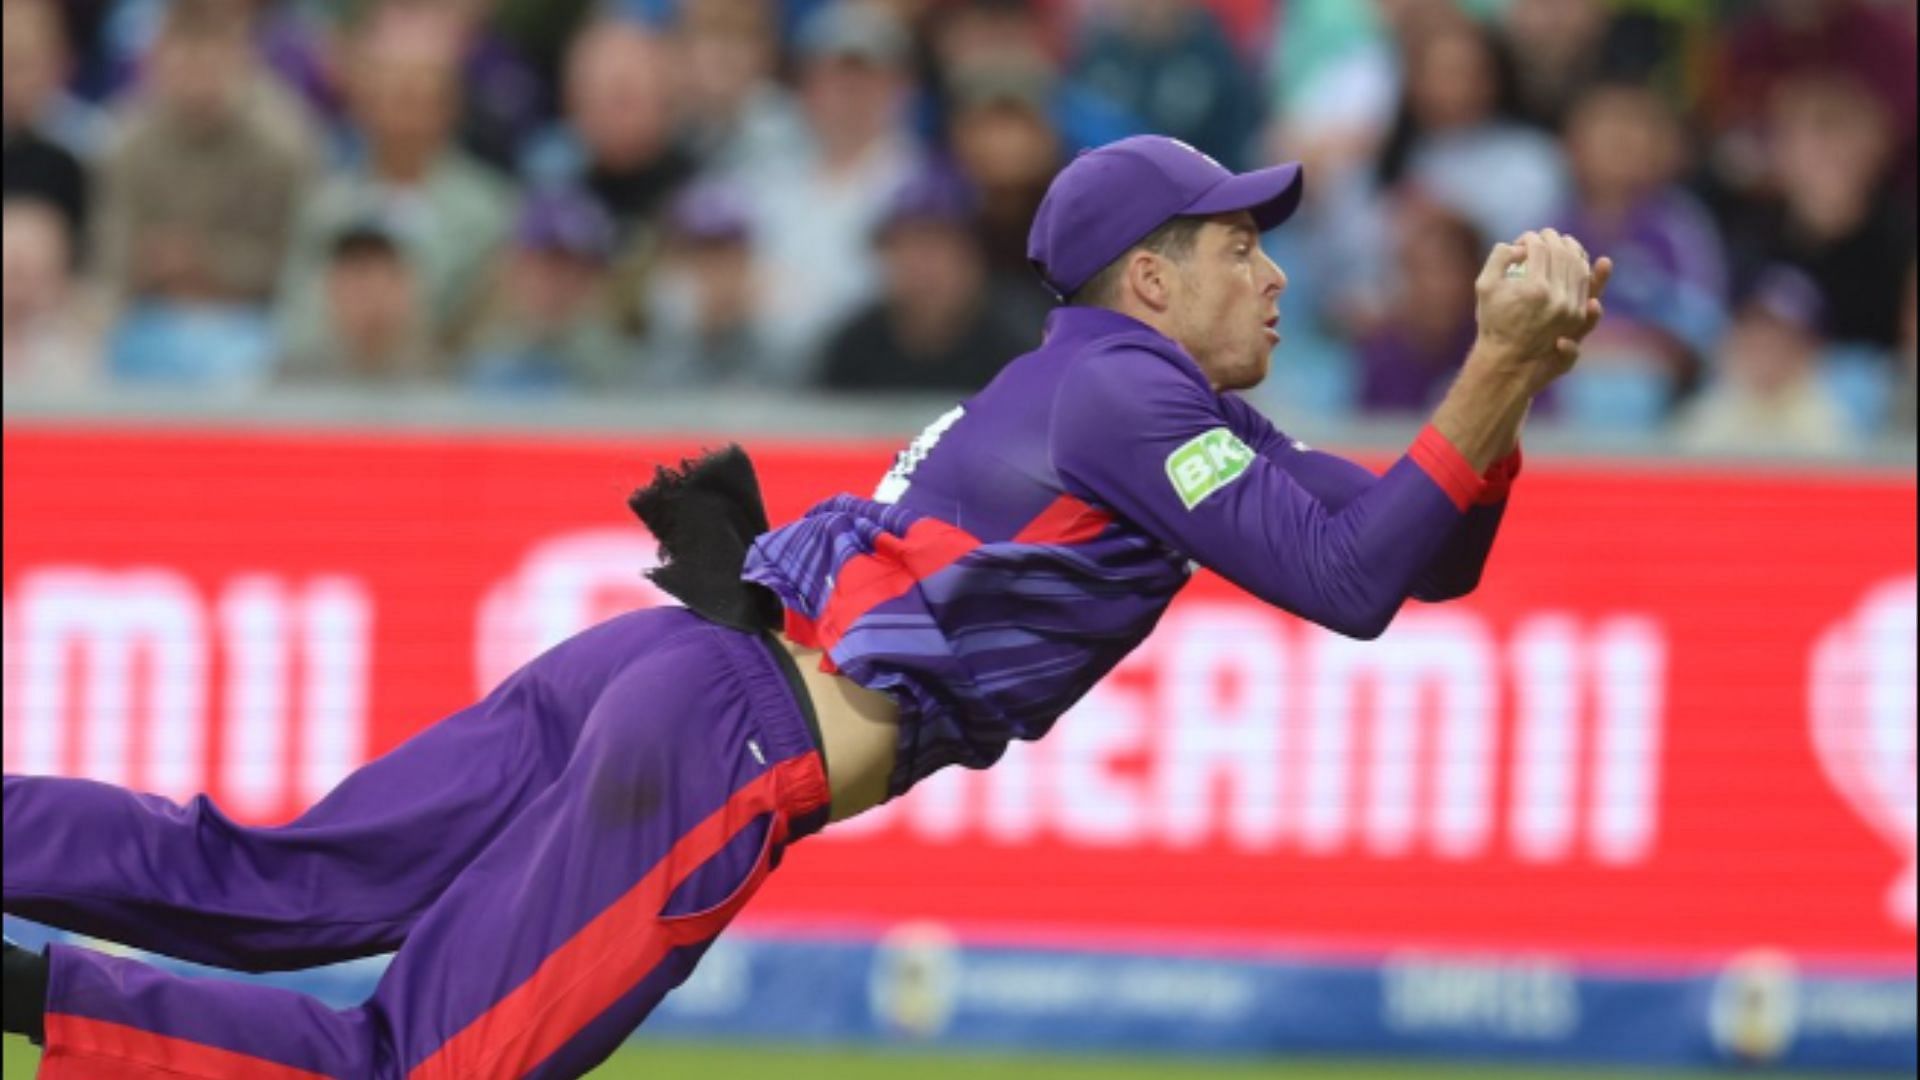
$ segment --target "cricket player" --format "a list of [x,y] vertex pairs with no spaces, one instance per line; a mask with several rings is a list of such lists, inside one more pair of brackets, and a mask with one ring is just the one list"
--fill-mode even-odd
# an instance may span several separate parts
[[1285,276],[1258,244],[1300,201],[1298,165],[1234,175],[1184,143],[1148,135],[1084,153],[1057,176],[1031,228],[1030,257],[1062,301],[1040,346],[912,441],[870,499],[840,494],[771,532],[745,455],[732,448],[659,476],[632,501],[663,546],[656,581],[685,604],[620,615],[542,654],[488,695],[359,770],[296,821],[269,829],[238,825],[202,796],[184,805],[80,779],[5,777],[3,907],[10,913],[163,954],[243,970],[283,969],[396,951],[370,1000],[341,1011],[294,992],[177,975],[82,947],[6,951],[6,1028],[43,1041],[45,1077],[576,1077],[605,1059],[692,968],[794,842],[902,793],[941,767],[989,767],[1013,739],[1035,739],[1146,636],[1197,567],[1206,566],[1266,601],[1345,635],[1376,637],[1409,597],[1438,602],[1469,593],[1480,579],[1520,462],[1518,434],[1531,398],[1573,365],[1612,269],[1569,238],[1541,231],[1495,247],[1477,283],[1479,336],[1449,393],[1406,454],[1380,476],[1291,440],[1235,395],[1267,374]]

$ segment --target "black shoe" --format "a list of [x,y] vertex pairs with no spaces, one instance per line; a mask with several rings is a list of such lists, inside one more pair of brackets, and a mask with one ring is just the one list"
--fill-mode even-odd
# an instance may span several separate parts
[[43,951],[32,951],[19,946],[10,938],[4,938],[4,992],[0,1009],[4,1013],[2,1026],[7,1033],[24,1035],[36,1046],[44,1044],[44,1020],[48,983],[48,961]]

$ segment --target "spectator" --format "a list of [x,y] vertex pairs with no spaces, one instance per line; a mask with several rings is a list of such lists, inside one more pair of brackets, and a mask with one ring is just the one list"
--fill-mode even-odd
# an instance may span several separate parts
[[955,111],[980,84],[1023,85],[1022,95],[1032,99],[1069,154],[1143,132],[1142,120],[1131,111],[1080,83],[1060,77],[1043,15],[1028,0],[956,0],[937,13],[930,31],[935,78],[930,89],[943,120],[932,125],[951,134]]
[[257,37],[264,60],[350,147],[355,137],[340,62],[342,44],[367,22],[390,10],[411,8],[426,18],[443,22],[452,36],[460,67],[457,139],[475,158],[506,172],[515,168],[520,145],[531,136],[550,111],[545,80],[515,42],[496,30],[489,15],[498,5],[481,0],[304,0],[263,5]]
[[642,310],[657,232],[657,218],[669,199],[696,171],[696,157],[679,130],[673,100],[685,69],[670,39],[632,19],[601,18],[587,25],[571,44],[566,61],[564,98],[568,116],[543,136],[528,155],[523,171],[539,187],[581,189],[597,200],[614,222],[618,244],[611,272],[617,283],[610,291],[622,300],[616,317],[636,330],[645,319]]
[[934,70],[943,84],[983,68],[1017,69],[1025,72],[1050,71],[1058,65],[1041,13],[1024,0],[954,0],[939,11],[930,30],[930,45]]
[[1451,8],[1412,0],[1379,0],[1357,4],[1344,0],[1303,0],[1289,5],[1270,63],[1277,118],[1266,136],[1270,160],[1299,160],[1312,181],[1305,186],[1301,210],[1287,229],[1271,233],[1262,241],[1281,266],[1312,266],[1313,273],[1295,274],[1280,301],[1288,342],[1289,362],[1277,368],[1262,394],[1300,399],[1306,387],[1281,385],[1310,371],[1319,390],[1306,393],[1322,410],[1350,408],[1354,390],[1349,342],[1382,316],[1388,299],[1381,284],[1391,277],[1394,243],[1377,172],[1405,88],[1401,60],[1410,41],[1437,21],[1459,17]]
[[972,188],[979,193],[978,223],[992,291],[1006,316],[1034,340],[1056,301],[1027,261],[1029,227],[1050,182],[1063,163],[1063,142],[1043,110],[1042,87],[1010,71],[1000,72],[984,69],[976,71],[956,87],[951,123],[953,157]]
[[1800,266],[1819,286],[1828,311],[1827,332],[1838,341],[1890,350],[1897,336],[1902,275],[1914,251],[1913,223],[1887,184],[1894,134],[1891,115],[1856,80],[1835,73],[1781,81],[1767,112],[1768,157],[1777,197],[1760,204],[1728,229],[1739,265],[1748,276],[1775,261]]
[[634,345],[621,337],[608,302],[609,267],[617,243],[614,223],[597,201],[583,193],[554,190],[531,195],[523,205],[511,254],[467,362],[468,384],[491,390],[602,390],[630,380]]
[[1274,123],[1266,139],[1268,156],[1275,160],[1300,160],[1317,181],[1305,196],[1310,201],[1329,188],[1317,178],[1330,177],[1351,190],[1360,167],[1373,168],[1393,127],[1397,103],[1405,92],[1401,58],[1409,51],[1406,42],[1434,19],[1453,16],[1451,10],[1409,0],[1373,0],[1368,4],[1343,0],[1296,0],[1290,3],[1270,52],[1269,67]]
[[1801,273],[1785,266],[1767,269],[1740,306],[1720,354],[1721,376],[1681,418],[1678,431],[1684,444],[1697,451],[1794,452],[1834,452],[1848,448],[1852,441],[1842,405],[1828,392],[1819,375],[1823,300],[1816,286]]
[[61,209],[44,200],[8,197],[4,203],[3,224],[0,228],[0,358],[4,359],[5,386],[10,391],[23,388],[79,389],[95,385],[100,370],[98,344],[76,307],[73,284],[73,236]]
[[805,121],[792,95],[775,79],[780,50],[778,18],[771,0],[686,0],[679,21],[677,48],[684,60],[677,95],[693,151],[704,168],[718,175],[744,175],[761,166],[803,153],[806,143]]
[[279,374],[293,384],[422,385],[445,377],[430,337],[419,278],[397,238],[376,220],[347,226],[330,244],[322,280],[324,309],[323,336],[285,357]]
[[112,128],[104,111],[66,90],[72,63],[59,5],[50,0],[5,0],[0,7],[0,119],[10,141],[18,133],[30,132],[84,163],[94,162],[104,151]]
[[418,4],[439,9],[453,22],[459,51],[461,101],[458,137],[464,148],[479,159],[508,172],[516,166],[519,149],[551,112],[545,80],[514,42],[491,26],[490,13],[499,6],[494,0],[384,0],[391,4]]
[[662,252],[650,289],[649,331],[639,383],[651,388],[747,387],[764,382],[760,374],[767,355],[758,337],[757,299],[760,292],[754,270],[749,212],[739,193],[722,181],[696,182],[677,199],[667,219]]
[[1126,0],[1108,5],[1092,18],[1088,38],[1073,68],[1073,79],[1135,115],[1144,129],[1182,139],[1221,160],[1229,169],[1242,169],[1251,148],[1251,141],[1262,121],[1257,90],[1248,67],[1229,44],[1217,18],[1209,9],[1190,0]]
[[[1661,384],[1647,390],[1651,400],[1669,401],[1691,389],[1700,362],[1724,331],[1728,286],[1722,240],[1708,212],[1676,182],[1685,161],[1684,133],[1663,100],[1647,88],[1619,83],[1594,86],[1575,101],[1569,114],[1566,139],[1577,191],[1576,202],[1557,227],[1578,237],[1591,252],[1608,254],[1616,263],[1615,287],[1609,291],[1607,318],[1589,339],[1583,368],[1567,377],[1568,400],[1583,401],[1580,384],[1596,378],[1650,378]],[[1633,374],[1599,370],[1624,358]]]
[[971,392],[985,385],[1008,360],[1038,345],[1038,338],[1013,325],[989,299],[984,262],[972,220],[972,197],[957,178],[943,172],[930,172],[901,189],[875,235],[885,265],[883,297],[855,315],[829,340],[823,365],[823,386],[842,391],[914,390]]
[[1026,0],[956,0],[937,13],[931,29],[934,81],[930,88],[941,119],[934,126],[944,132],[955,162],[978,197],[977,219],[987,262],[990,292],[1006,319],[1035,341],[1056,300],[1027,261],[1028,228],[1051,180],[1069,154],[1139,133],[1139,120],[1124,108],[1060,75],[1045,14]]
[[122,315],[109,355],[118,376],[202,382],[247,381],[263,375],[273,355],[265,316],[288,248],[292,221],[320,166],[317,139],[298,103],[262,74],[253,55],[245,0],[182,0],[170,6],[151,53],[143,95],[132,103],[103,162],[95,246],[111,309]]
[[1604,0],[1511,0],[1500,14],[1498,25],[1506,50],[1514,63],[1516,116],[1546,131],[1561,131],[1570,107],[1594,83],[1607,80],[1647,88],[1672,105],[1691,102],[1698,80],[1698,43],[1713,35],[1711,5],[1672,5],[1653,0],[1631,0],[1623,3]]
[[1876,101],[1899,139],[1893,153],[1911,206],[1916,98],[1916,45],[1911,13],[1903,17],[1895,5],[1854,0],[1762,0],[1718,38],[1723,43],[1709,92],[1707,115],[1715,136],[1715,160],[1722,181],[1739,194],[1751,194],[1766,178],[1763,132],[1770,122],[1768,113],[1784,84],[1814,76],[1849,75]]
[[1602,72],[1609,18],[1601,0],[1512,0],[1498,27],[1514,66],[1516,114],[1547,131],[1559,131],[1570,106]]
[[1463,217],[1444,208],[1410,198],[1401,209],[1397,229],[1397,285],[1387,318],[1370,329],[1359,341],[1357,355],[1359,370],[1358,405],[1370,413],[1411,415],[1428,413],[1443,395],[1474,340],[1476,331],[1474,283],[1485,257],[1486,243]]
[[90,187],[88,175],[79,161],[64,148],[29,129],[8,127],[4,136],[3,162],[0,166],[5,197],[37,200],[51,205],[60,212],[70,233],[81,235],[86,227]]
[[329,178],[304,208],[284,285],[283,325],[294,352],[308,352],[325,340],[323,271],[334,239],[354,223],[377,219],[395,235],[417,277],[435,348],[445,348],[471,314],[491,263],[511,224],[511,194],[488,169],[459,149],[452,139],[458,110],[458,27],[430,7],[403,5],[377,9],[353,41],[348,83],[350,106],[366,144],[359,163]]
[[1568,195],[1567,166],[1554,140],[1513,120],[1514,96],[1510,68],[1494,37],[1485,28],[1464,19],[1447,19],[1408,40],[1406,88],[1396,126],[1383,152],[1379,177],[1386,186],[1407,182],[1467,216],[1482,235],[1504,241],[1552,222],[1562,210]]
[[680,144],[671,102],[680,70],[670,41],[638,22],[602,18],[583,29],[568,51],[565,74],[566,119],[563,127],[548,132],[528,156],[522,171],[540,187],[583,187],[614,217],[625,241],[643,232],[676,189],[691,175],[695,164],[689,151]]
[[890,198],[922,164],[924,155],[906,127],[910,40],[887,9],[856,0],[836,0],[803,25],[798,45],[800,97],[807,122],[807,146],[798,156],[766,162],[737,177],[750,204],[758,275],[777,284],[762,304],[760,337],[771,354],[763,375],[789,386],[814,380],[811,364],[827,332],[876,293],[876,267],[868,238]]
[[58,8],[48,0],[5,0],[0,6],[0,149],[5,196],[49,203],[63,214],[68,238],[85,236],[89,180],[83,160],[97,156],[107,123],[100,111],[63,91],[69,60]]

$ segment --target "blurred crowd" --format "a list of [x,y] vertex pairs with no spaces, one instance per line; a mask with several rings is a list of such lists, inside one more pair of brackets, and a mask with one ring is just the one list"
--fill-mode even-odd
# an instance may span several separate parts
[[1300,159],[1308,172],[1303,212],[1267,242],[1290,277],[1274,378],[1254,396],[1283,418],[1422,413],[1435,402],[1473,336],[1473,281],[1491,243],[1554,224],[1618,263],[1609,317],[1540,413],[1573,429],[1674,435],[1700,447],[1838,450],[1913,429],[1915,353],[1915,5],[1869,0],[226,0],[0,0],[4,5],[4,351],[7,388],[169,384],[222,395],[277,385],[433,386],[486,394],[634,395],[690,387],[968,392],[1036,342],[1054,301],[1025,263],[1026,227],[1052,174],[1078,150],[1143,130],[1181,137],[1234,169]]

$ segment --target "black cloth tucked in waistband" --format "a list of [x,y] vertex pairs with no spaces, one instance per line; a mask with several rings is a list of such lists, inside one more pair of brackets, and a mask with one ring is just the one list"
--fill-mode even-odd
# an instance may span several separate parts
[[646,574],[653,583],[708,621],[759,637],[786,678],[824,764],[824,746],[815,708],[794,659],[773,636],[784,624],[784,607],[770,590],[741,578],[747,552],[754,540],[770,528],[753,465],[742,447],[733,444],[681,463],[677,470],[659,466],[651,483],[631,494],[627,504],[658,540],[661,564]]
[[731,445],[682,462],[678,470],[659,466],[651,483],[632,494],[627,504],[657,538],[662,565],[647,572],[648,579],[710,621],[748,632],[776,631],[783,625],[784,613],[779,600],[768,590],[740,579],[746,555],[754,539],[770,529],[753,466],[740,446]]

